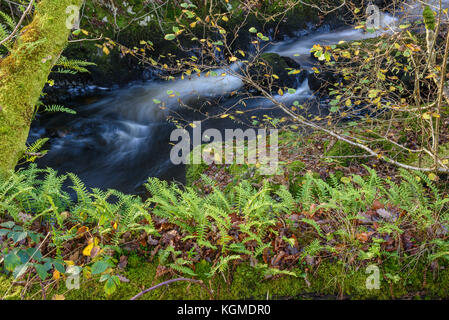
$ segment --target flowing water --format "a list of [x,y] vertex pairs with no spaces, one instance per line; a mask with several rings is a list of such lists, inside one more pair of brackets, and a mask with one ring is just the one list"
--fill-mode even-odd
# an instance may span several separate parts
[[[133,85],[107,93],[95,101],[86,101],[78,103],[76,115],[59,114],[47,119],[40,119],[32,126],[29,141],[52,134],[50,152],[37,163],[42,167],[51,167],[61,172],[74,172],[90,187],[113,188],[130,193],[136,193],[148,177],[153,176],[170,180],[174,179],[183,182],[184,170],[183,166],[174,166],[170,161],[170,133],[176,127],[167,121],[167,116],[172,112],[179,112],[190,120],[197,120],[202,118],[200,114],[183,110],[176,98],[170,98],[166,91],[171,90],[179,93],[179,97],[184,104],[200,108],[206,104],[209,112],[219,111],[235,103],[238,99],[228,94],[242,88],[243,82],[237,77],[229,75],[223,77],[195,77],[188,79],[167,82],[153,81]],[[304,69],[310,70],[313,62],[310,56],[310,49],[315,44],[328,44],[337,43],[342,40],[351,41],[377,36],[349,27],[336,30],[322,31],[295,39],[290,39],[273,44],[267,51],[290,57],[299,62]],[[296,93],[275,97],[286,103],[314,98],[308,87],[307,79],[298,86]],[[262,99],[252,99],[246,104],[245,110],[253,110],[248,116],[259,113],[267,114],[272,106],[269,101]],[[228,119],[206,121],[202,129],[211,128],[223,129],[227,128],[246,127],[245,123],[237,124]],[[386,32],[394,27],[396,18],[384,14],[383,21]],[[154,99],[164,102],[165,109],[161,109]],[[235,72],[239,65],[230,66]]]

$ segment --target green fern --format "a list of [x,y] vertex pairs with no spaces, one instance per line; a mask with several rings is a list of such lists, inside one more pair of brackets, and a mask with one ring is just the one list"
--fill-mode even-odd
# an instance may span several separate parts
[[54,113],[56,112],[60,112],[72,114],[76,114],[77,113],[75,110],[59,105],[51,105],[49,106],[44,106],[44,112]]
[[57,72],[62,73],[64,73],[64,69],[66,70],[70,70],[76,73],[80,72],[81,73],[89,73],[89,71],[86,67],[92,66],[96,66],[96,64],[94,63],[76,59],[68,59],[68,58],[64,56],[60,56],[60,58],[56,61],[55,66],[55,67],[59,67],[64,68],[62,69],[58,68]]

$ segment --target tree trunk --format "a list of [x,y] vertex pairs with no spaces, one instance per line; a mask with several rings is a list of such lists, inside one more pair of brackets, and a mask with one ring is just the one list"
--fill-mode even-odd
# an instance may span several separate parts
[[15,167],[26,149],[26,141],[28,136],[34,110],[36,104],[48,79],[50,72],[61,53],[67,44],[70,30],[65,23],[69,17],[70,13],[66,13],[67,8],[72,5],[80,7],[84,0],[42,0],[38,2],[32,22],[22,29],[13,49],[7,57],[0,61],[0,176],[11,172]]

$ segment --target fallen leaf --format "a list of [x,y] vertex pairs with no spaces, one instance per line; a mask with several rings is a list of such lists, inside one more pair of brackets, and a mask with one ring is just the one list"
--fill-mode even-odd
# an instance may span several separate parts
[[378,200],[374,200],[372,207],[374,210],[383,209],[384,209],[384,205]]
[[95,258],[99,253],[101,250],[102,249],[98,246],[94,246],[91,250],[90,255],[91,258]]
[[58,280],[60,277],[60,272],[58,270],[54,270],[53,274],[53,278],[54,280]]
[[84,256],[91,256],[91,252],[94,246],[94,244],[92,241],[89,245],[84,248],[83,252],[82,252]]

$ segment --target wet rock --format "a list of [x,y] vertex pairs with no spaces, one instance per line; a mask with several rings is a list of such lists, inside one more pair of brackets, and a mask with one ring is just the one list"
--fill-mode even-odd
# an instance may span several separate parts
[[[274,53],[263,53],[260,57],[250,69],[250,75],[252,80],[260,84],[265,88],[269,89],[273,92],[277,92],[280,88],[284,89],[289,88],[297,88],[307,77],[307,71],[301,69],[301,65],[289,57],[284,57]],[[267,77],[268,74],[275,75],[274,77]],[[292,73],[291,72],[297,70],[297,71]]]
[[314,92],[325,91],[329,84],[330,84],[334,83],[338,81],[338,77],[335,73],[328,71],[323,71],[325,72],[318,73],[314,73],[314,72],[309,74],[308,77],[309,88]]

